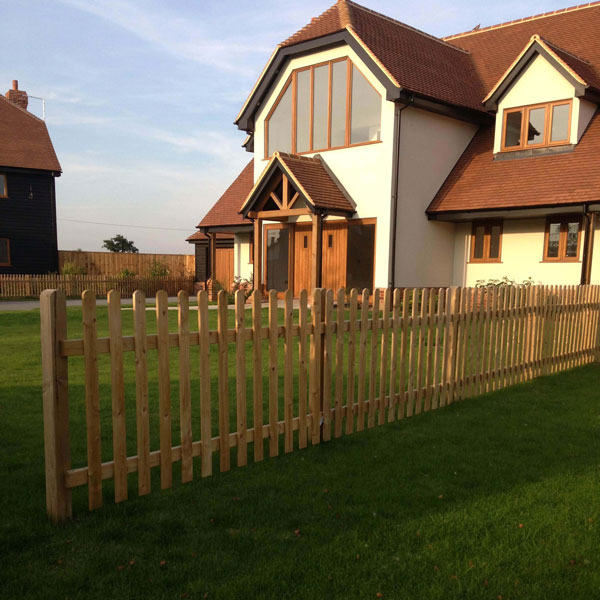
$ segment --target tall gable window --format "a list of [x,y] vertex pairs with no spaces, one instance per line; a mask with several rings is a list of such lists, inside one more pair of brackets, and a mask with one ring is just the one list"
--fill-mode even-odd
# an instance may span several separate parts
[[504,117],[502,137],[502,150],[507,151],[533,148],[565,144],[569,142],[572,100],[566,100],[557,102],[509,109],[504,111]]
[[276,151],[290,152],[299,154],[327,150],[380,141],[381,127],[381,97],[359,70],[347,57],[296,70],[291,75],[265,121],[265,156],[269,157]]
[[6,175],[2,174],[0,174],[0,198],[5,198],[8,196],[7,191],[7,180]]

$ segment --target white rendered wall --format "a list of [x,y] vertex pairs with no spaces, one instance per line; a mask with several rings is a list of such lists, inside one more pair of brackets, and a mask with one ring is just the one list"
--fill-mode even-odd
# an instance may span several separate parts
[[243,279],[248,279],[252,276],[253,266],[249,261],[250,243],[250,233],[234,234],[234,275],[242,278]]
[[396,254],[395,285],[402,287],[425,286],[446,286],[452,284],[455,233],[454,224],[428,221],[425,212],[428,206],[478,129],[475,125],[414,108],[407,108],[401,114],[401,133]]
[[586,100],[579,100],[579,113],[577,133],[577,141],[579,141],[584,133],[591,119],[595,113],[599,106]]
[[356,218],[377,218],[375,258],[375,286],[386,287],[388,280],[389,258],[390,212],[393,148],[394,114],[394,103],[385,100],[385,89],[351,48],[343,46],[337,48],[292,59],[280,75],[268,98],[257,113],[255,121],[255,170],[254,177],[256,182],[268,163],[264,158],[264,120],[292,71],[297,68],[319,63],[333,59],[348,56],[381,95],[382,99],[381,126],[381,143],[371,144],[336,150],[318,152],[344,187],[356,205]]
[[[546,218],[534,218],[536,219],[505,220],[503,224],[501,263],[469,263],[472,223],[457,224],[454,260],[454,285],[474,286],[480,280],[501,279],[506,276],[519,283],[531,277],[537,283],[548,285],[574,285],[580,282],[582,264],[581,260],[574,262],[544,262],[543,258]],[[600,284],[600,224],[596,229],[594,241],[594,259],[592,265],[592,283]],[[580,244],[580,260],[582,258],[585,234],[582,232]]]

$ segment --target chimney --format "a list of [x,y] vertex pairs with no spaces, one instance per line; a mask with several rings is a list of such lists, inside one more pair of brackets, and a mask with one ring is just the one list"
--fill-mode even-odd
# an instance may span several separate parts
[[28,106],[28,96],[26,92],[18,89],[18,80],[12,80],[12,89],[8,90],[5,95],[6,98],[20,107],[26,110]]

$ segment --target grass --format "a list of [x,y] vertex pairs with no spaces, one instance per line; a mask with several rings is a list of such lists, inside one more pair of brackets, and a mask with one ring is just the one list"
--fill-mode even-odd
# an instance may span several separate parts
[[[519,598],[595,598],[600,588],[599,469],[600,431],[598,383],[600,367],[592,365],[463,402],[447,408],[226,473],[161,492],[155,477],[152,495],[138,499],[132,475],[129,501],[115,506],[106,485],[105,508],[88,514],[85,487],[74,491],[74,522],[56,528],[45,517],[38,311],[0,314],[1,359],[0,364],[0,447],[2,572],[0,598],[378,598]],[[72,397],[71,431],[75,467],[85,459],[83,373],[80,358],[70,362]],[[69,336],[80,335],[80,309],[69,308]],[[106,331],[106,308],[97,309],[99,331]],[[156,380],[150,384],[152,403],[156,401]],[[104,447],[110,448],[110,437],[104,426]],[[124,311],[125,330],[131,327],[131,317]],[[104,405],[103,425],[110,421]],[[148,324],[151,331],[154,314],[149,313]],[[170,375],[177,380],[176,361]]]

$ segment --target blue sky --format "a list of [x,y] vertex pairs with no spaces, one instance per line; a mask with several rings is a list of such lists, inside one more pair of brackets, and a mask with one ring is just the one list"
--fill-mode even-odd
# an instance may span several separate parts
[[[2,0],[0,89],[7,90],[12,79],[18,79],[23,90],[46,99],[47,124],[64,173],[57,181],[59,249],[101,250],[102,240],[119,232],[134,240],[141,252],[191,252],[184,239],[251,157],[240,146],[245,136],[231,124],[275,45],[329,7],[333,0],[304,0],[300,2],[220,0],[26,0],[22,1]],[[363,5],[439,36],[565,7],[568,0],[510,1],[487,3],[459,0],[452,3],[427,0],[416,3],[387,0],[364,0]],[[41,103],[31,99],[30,110],[41,114]],[[114,224],[100,225],[71,222],[75,220]]]

